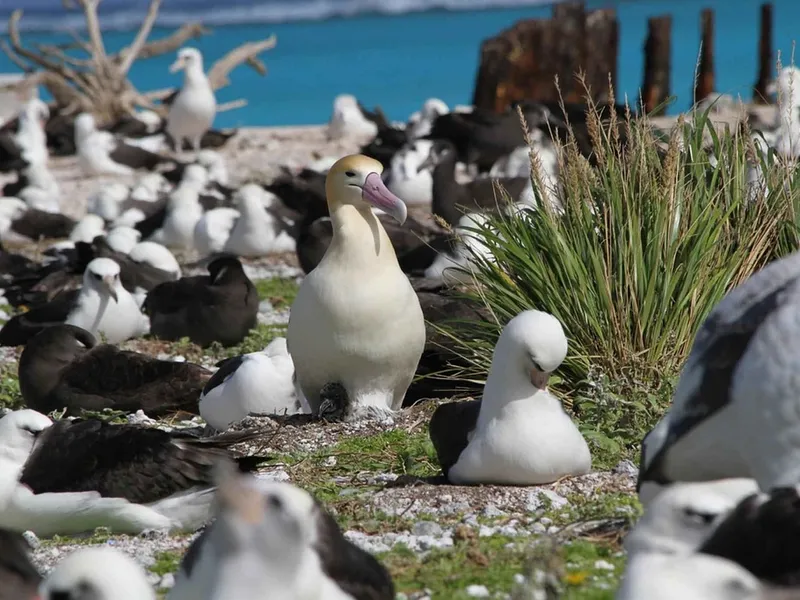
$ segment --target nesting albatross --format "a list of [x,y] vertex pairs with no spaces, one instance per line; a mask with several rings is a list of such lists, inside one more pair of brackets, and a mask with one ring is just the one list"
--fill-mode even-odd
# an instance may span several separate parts
[[326,196],[333,228],[333,238],[321,262],[303,280],[291,309],[287,336],[288,348],[295,364],[297,385],[307,400],[312,413],[329,419],[387,415],[401,407],[406,392],[413,378],[425,344],[425,323],[416,293],[400,268],[391,241],[371,208],[379,208],[402,224],[406,219],[406,205],[387,189],[381,178],[382,164],[363,155],[349,155],[337,161],[329,171],[326,180]]
[[195,343],[202,346],[208,346],[216,341],[226,346],[236,345],[242,341],[257,323],[258,297],[256,289],[245,273],[241,262],[234,257],[223,256],[211,262],[208,267],[209,276],[184,277],[176,281],[165,282],[151,289],[141,309],[151,318],[151,333],[160,339],[173,340],[188,337]]
[[45,413],[66,408],[68,414],[77,414],[82,409],[99,411],[106,408],[134,412],[141,409],[150,416],[158,416],[183,411],[198,414],[198,397],[212,373],[201,366],[187,362],[159,360],[141,353],[120,350],[111,344],[97,344],[96,339],[87,331],[71,325],[57,325],[46,329],[30,340],[23,351],[19,363],[19,382],[21,392],[27,406]]
[[535,485],[553,482],[564,476],[586,474],[591,466],[591,457],[587,443],[558,400],[547,389],[548,377],[564,361],[567,351],[567,341],[560,322],[548,313],[530,310],[519,314],[508,323],[497,342],[482,399],[478,401],[448,403],[438,407],[430,421],[430,434],[445,476],[454,484],[492,483],[518,485]]
[[170,73],[184,72],[183,85],[171,104],[167,118],[166,131],[173,140],[175,151],[180,151],[185,140],[189,141],[195,153],[200,151],[202,137],[212,125],[216,112],[216,101],[212,87],[204,72],[203,57],[197,48],[182,48],[178,53],[177,60],[170,66]]

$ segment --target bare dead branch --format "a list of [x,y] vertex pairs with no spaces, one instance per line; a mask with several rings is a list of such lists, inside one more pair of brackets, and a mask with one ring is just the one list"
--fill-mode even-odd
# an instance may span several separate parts
[[274,47],[278,41],[274,34],[268,38],[257,42],[252,42],[246,43],[232,50],[220,59],[216,61],[208,73],[208,78],[211,85],[214,90],[227,86],[230,82],[228,78],[229,73],[238,66],[244,63],[247,63],[263,76],[266,72],[266,68],[257,58],[259,54]]
[[210,30],[206,29],[199,23],[189,23],[182,26],[177,30],[168,36],[148,43],[144,44],[138,54],[138,60],[146,59],[176,51],[187,42],[192,39],[208,34]]
[[[92,52],[92,48],[90,44],[85,40],[81,37],[79,33],[73,30],[68,31],[69,35],[73,38],[74,42],[73,48],[77,47],[82,49],[86,52],[91,56]],[[67,49],[72,49],[68,47]]]
[[49,71],[52,71],[67,79],[74,79],[74,72],[70,69],[62,64],[53,62],[42,56],[25,48],[22,44],[19,32],[18,25],[23,13],[22,9],[17,9],[12,13],[8,23],[8,35],[12,48],[17,55]]
[[29,63],[25,62],[20,56],[15,53],[5,40],[0,40],[0,47],[3,51],[15,65],[27,73],[33,72],[34,70]]
[[225,112],[247,106],[248,103],[246,99],[240,99],[236,100],[217,105],[216,112],[218,113]]
[[161,100],[165,98],[174,92],[175,88],[165,88],[162,89],[151,91],[144,93],[143,96],[149,100]]
[[132,65],[138,56],[144,45],[151,31],[157,17],[161,2],[161,0],[151,0],[146,17],[135,38],[131,46],[121,51],[119,55],[122,59],[119,69],[123,75],[127,75]]
[[45,44],[36,43],[34,45],[43,56],[52,56],[64,63],[79,67],[86,67],[91,66],[92,61],[85,59],[81,59],[70,56],[56,46]]
[[98,18],[97,9],[100,0],[77,0],[83,10],[92,49],[92,55],[95,61],[96,67],[98,72],[102,72],[104,68],[103,62],[106,57],[106,53]]

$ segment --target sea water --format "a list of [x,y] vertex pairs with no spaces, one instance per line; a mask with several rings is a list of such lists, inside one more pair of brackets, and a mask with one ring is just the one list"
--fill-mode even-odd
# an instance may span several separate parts
[[[547,0],[164,0],[160,19],[150,38],[163,37],[182,23],[198,20],[213,27],[213,33],[190,43],[203,51],[207,67],[238,44],[276,34],[278,46],[262,55],[269,72],[264,78],[245,65],[232,73],[230,86],[217,92],[220,103],[245,97],[248,106],[217,115],[216,127],[320,124],[328,120],[335,95],[343,93],[355,94],[368,108],[379,104],[391,119],[404,120],[429,97],[439,97],[450,105],[471,103],[481,41],[525,18],[548,18],[552,9]],[[636,98],[642,77],[647,18],[663,14],[672,14],[672,93],[677,97],[669,110],[673,113],[689,107],[700,39],[700,12],[704,7],[715,10],[715,58],[717,90],[749,99],[757,74],[757,57],[759,1],[749,0],[587,0],[588,8],[614,7],[621,25],[617,84],[619,97]],[[61,43],[71,39],[64,30],[82,26],[81,13],[65,12],[60,0],[0,0],[2,27],[13,8],[26,9],[21,22],[25,42]],[[100,12],[109,52],[129,44],[146,8],[148,0],[103,0]],[[174,54],[136,62],[131,72],[132,81],[142,92],[179,85],[181,76],[168,73]],[[800,0],[774,0],[774,43],[788,65],[800,17]],[[18,69],[0,53],[0,72],[13,72]]]

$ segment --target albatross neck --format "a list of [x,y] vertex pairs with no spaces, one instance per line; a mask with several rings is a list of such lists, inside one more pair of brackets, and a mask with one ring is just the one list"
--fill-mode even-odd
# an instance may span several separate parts
[[393,264],[399,268],[394,250],[390,239],[376,215],[367,207],[359,208],[349,204],[331,206],[331,220],[333,227],[333,236],[327,255],[335,257],[350,266],[366,266],[378,263],[384,263]]
[[206,86],[210,85],[202,68],[198,66],[190,66],[186,68],[184,78],[184,87],[196,87],[206,85]]

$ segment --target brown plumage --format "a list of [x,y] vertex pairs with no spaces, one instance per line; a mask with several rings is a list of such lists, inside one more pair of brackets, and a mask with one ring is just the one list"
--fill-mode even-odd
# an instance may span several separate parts
[[22,395],[28,407],[44,413],[63,408],[70,414],[77,414],[81,409],[94,410],[111,409],[134,412],[142,408],[148,416],[156,416],[182,411],[198,413],[198,397],[212,372],[196,364],[158,360],[139,353],[121,350],[110,344],[97,345],[93,334],[78,327],[63,324],[47,328],[29,341],[22,354],[19,364],[19,379]]

